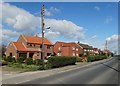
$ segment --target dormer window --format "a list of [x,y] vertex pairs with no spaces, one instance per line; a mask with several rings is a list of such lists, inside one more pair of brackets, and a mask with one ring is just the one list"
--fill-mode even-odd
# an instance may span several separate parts
[[42,45],[40,45],[40,48],[42,48]]
[[32,44],[29,45],[32,46]]
[[34,43],[34,48],[36,46]]

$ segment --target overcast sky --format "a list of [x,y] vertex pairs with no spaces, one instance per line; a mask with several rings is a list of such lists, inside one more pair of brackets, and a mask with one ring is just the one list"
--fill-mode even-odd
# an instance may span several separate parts
[[[118,36],[118,3],[116,2],[101,2],[103,3],[97,2],[84,2],[86,3],[80,2],[45,2],[45,23],[46,27],[49,26],[51,27],[50,30],[46,30],[45,33],[45,37],[46,37],[51,41],[54,43],[57,41],[74,42],[79,41],[83,43],[86,43],[99,48],[104,49],[105,45],[105,41],[108,40],[108,48],[113,51],[116,51],[118,47],[118,42],[117,44]],[[18,38],[20,34],[33,35],[37,35],[41,36],[41,25],[40,16],[41,2],[8,2],[0,4],[0,8],[2,8],[2,19],[0,16],[0,20],[2,20],[2,23],[0,24],[0,28],[3,28],[0,30],[2,33],[2,42],[3,44],[7,44],[11,41],[17,41]]]

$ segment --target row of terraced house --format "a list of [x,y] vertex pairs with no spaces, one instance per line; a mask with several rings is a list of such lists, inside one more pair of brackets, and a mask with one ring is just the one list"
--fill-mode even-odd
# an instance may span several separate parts
[[[46,58],[51,55],[64,56],[76,56],[80,57],[82,54],[85,55],[88,53],[93,55],[97,55],[103,53],[108,53],[104,51],[104,52],[97,48],[93,48],[93,47],[86,44],[71,42],[60,42],[58,41],[54,44],[49,40],[46,38],[44,38],[44,57]],[[6,52],[6,56],[19,57],[29,58],[30,57],[34,59],[39,58],[37,59],[41,59],[42,55],[41,51],[42,49],[42,38],[37,36],[30,36],[24,35],[20,35],[17,41],[18,42],[10,42],[8,46],[7,47]]]

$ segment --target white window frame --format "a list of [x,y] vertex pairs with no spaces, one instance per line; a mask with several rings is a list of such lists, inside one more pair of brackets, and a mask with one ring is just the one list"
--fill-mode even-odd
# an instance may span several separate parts
[[78,51],[78,48],[76,48],[76,51]]
[[61,47],[59,47],[58,50],[61,50]]
[[75,53],[72,53],[72,56],[75,56]]
[[79,56],[78,52],[77,54],[76,52],[76,56]]
[[72,50],[75,50],[75,47],[72,47]]
[[61,56],[61,53],[57,53],[58,56]]

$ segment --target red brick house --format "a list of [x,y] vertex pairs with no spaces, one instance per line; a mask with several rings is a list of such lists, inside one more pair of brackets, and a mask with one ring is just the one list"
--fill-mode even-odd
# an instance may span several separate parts
[[86,55],[88,53],[91,55],[95,54],[94,53],[93,47],[89,45],[80,43],[78,41],[78,45],[81,46],[82,50],[83,48],[83,54]]
[[101,50],[97,48],[93,48],[94,52],[94,55],[98,55],[102,54],[102,51]]
[[102,51],[103,54],[108,56],[112,55],[112,52],[109,50],[106,49]]
[[76,43],[74,42],[56,42],[54,45],[54,53],[59,56],[81,56],[79,55],[83,53],[83,52],[82,48]]
[[[10,42],[8,46],[7,47],[6,52],[6,56],[20,57],[29,58],[27,57],[36,58],[41,58],[41,54],[42,44],[42,38],[41,38],[37,36],[30,36],[20,35],[17,41],[18,42]],[[44,56],[46,57],[50,55],[51,54],[53,54],[53,44],[46,38],[44,38],[44,52],[45,50]]]

